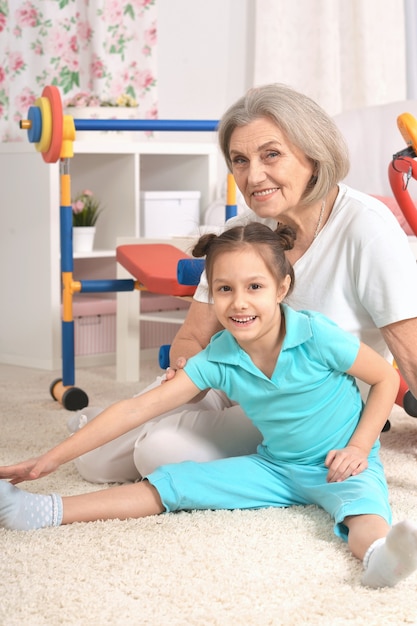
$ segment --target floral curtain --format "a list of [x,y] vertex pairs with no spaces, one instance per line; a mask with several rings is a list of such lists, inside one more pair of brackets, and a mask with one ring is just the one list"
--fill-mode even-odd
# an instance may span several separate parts
[[28,109],[42,93],[45,85],[57,85],[60,89],[64,106],[72,97],[84,104],[84,97],[94,95],[100,102],[107,101],[116,104],[118,98],[138,106],[138,118],[157,118],[156,0],[0,0],[0,142],[26,140],[18,126],[19,120],[26,118]]

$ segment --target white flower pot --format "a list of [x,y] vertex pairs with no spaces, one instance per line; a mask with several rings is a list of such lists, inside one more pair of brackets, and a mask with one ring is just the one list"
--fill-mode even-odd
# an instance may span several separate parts
[[94,240],[96,229],[95,225],[91,227],[83,226],[73,227],[73,253],[86,252],[90,252],[93,250]]
[[[67,107],[64,111],[64,115],[69,115],[76,119],[104,119],[108,120],[115,119],[138,119],[138,107]],[[76,141],[98,141],[102,140],[109,141],[133,141],[138,131],[80,131],[76,130]]]

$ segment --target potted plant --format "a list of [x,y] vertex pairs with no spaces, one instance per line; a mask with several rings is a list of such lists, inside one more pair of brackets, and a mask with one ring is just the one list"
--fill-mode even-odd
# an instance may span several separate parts
[[92,250],[93,246],[97,220],[101,212],[100,206],[100,202],[89,189],[85,189],[75,197],[72,202],[73,232],[73,248],[74,252],[87,252]]

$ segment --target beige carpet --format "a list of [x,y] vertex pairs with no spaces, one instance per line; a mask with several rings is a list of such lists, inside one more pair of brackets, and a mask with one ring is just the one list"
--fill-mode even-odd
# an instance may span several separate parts
[[[32,532],[0,531],[0,622],[1,626],[120,625],[180,626],[353,625],[373,626],[417,624],[417,574],[393,589],[375,591],[360,587],[361,564],[351,557],[346,547],[333,535],[331,522],[325,513],[313,506],[281,510],[181,513],[124,522],[115,521],[75,525]],[[1,465],[39,453],[65,436],[68,412],[49,397],[49,383],[61,374],[0,365],[1,417]],[[406,517],[417,521],[417,421],[396,410],[391,432],[383,435],[383,453],[396,521]],[[90,405],[102,405],[132,394],[154,378],[153,366],[148,368],[141,384],[116,384],[114,368],[79,369],[76,383],[90,395]],[[97,488],[81,480],[70,463],[51,476],[25,485],[32,491],[72,494]]]

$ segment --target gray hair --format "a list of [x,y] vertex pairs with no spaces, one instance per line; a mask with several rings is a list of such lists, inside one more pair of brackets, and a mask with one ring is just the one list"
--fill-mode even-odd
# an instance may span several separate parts
[[322,198],[340,181],[346,176],[349,170],[349,159],[347,145],[340,131],[330,116],[313,100],[284,84],[274,83],[251,89],[228,109],[219,121],[218,132],[219,144],[228,167],[232,172],[232,163],[229,152],[232,133],[237,127],[241,127],[261,118],[267,118],[276,124],[291,144],[303,152],[305,156],[311,160],[315,167],[315,172],[303,195],[303,203],[309,204]]

